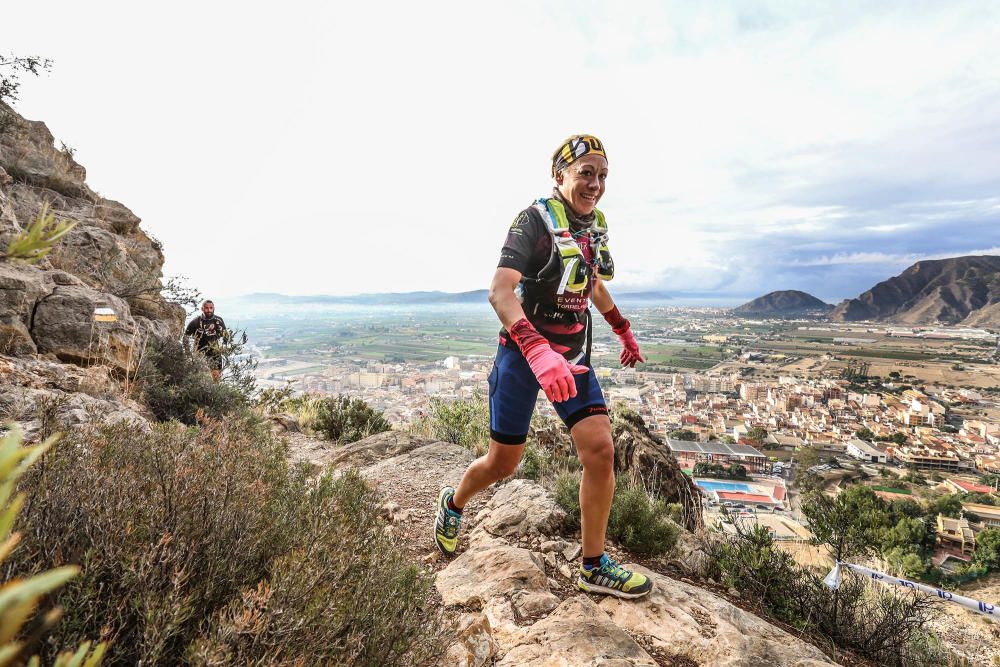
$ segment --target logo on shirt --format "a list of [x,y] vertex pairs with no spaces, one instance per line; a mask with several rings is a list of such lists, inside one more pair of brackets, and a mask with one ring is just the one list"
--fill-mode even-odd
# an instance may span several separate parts
[[519,228],[523,224],[528,223],[528,216],[525,211],[521,211],[511,224],[510,229],[513,230]]

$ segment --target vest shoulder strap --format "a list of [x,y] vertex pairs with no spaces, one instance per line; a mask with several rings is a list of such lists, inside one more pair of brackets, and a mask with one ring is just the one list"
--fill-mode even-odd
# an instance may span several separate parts
[[[539,198],[535,203],[536,210],[542,215],[543,219],[548,221],[550,230],[554,232],[562,232],[570,229],[570,226],[563,203],[554,198]],[[601,210],[594,208],[595,220],[593,227],[593,231],[600,233],[607,233],[607,227],[606,218]]]

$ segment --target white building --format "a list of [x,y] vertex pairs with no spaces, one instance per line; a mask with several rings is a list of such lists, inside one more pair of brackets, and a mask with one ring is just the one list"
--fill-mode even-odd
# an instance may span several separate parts
[[847,443],[846,450],[847,454],[852,457],[866,462],[875,463],[887,463],[887,455],[863,440],[857,439],[853,439]]

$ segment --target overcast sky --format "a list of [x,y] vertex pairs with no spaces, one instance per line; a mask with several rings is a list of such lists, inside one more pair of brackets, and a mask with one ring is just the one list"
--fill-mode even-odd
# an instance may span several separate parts
[[168,275],[183,274],[210,297],[265,291],[299,294],[429,290],[462,291],[487,287],[508,225],[518,211],[550,189],[549,156],[561,139],[576,131],[599,135],[609,152],[610,174],[601,207],[607,215],[618,273],[611,290],[657,289],[689,294],[756,295],[775,289],[803,289],[831,302],[856,295],[921,258],[1000,252],[1000,2],[831,2],[823,12],[813,3],[687,3],[434,3],[22,2],[3,7],[0,50],[54,58],[52,73],[23,83],[18,111],[46,122],[57,138],[74,147],[94,189],[129,206],[166,248]]

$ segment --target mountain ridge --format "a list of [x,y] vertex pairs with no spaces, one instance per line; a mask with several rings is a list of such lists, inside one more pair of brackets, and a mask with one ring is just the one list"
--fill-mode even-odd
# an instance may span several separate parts
[[898,275],[880,282],[856,298],[843,300],[830,314],[831,320],[841,322],[864,320],[877,320],[915,325],[938,324],[973,326],[1000,326],[1000,255],[972,255],[941,259],[918,261]]

